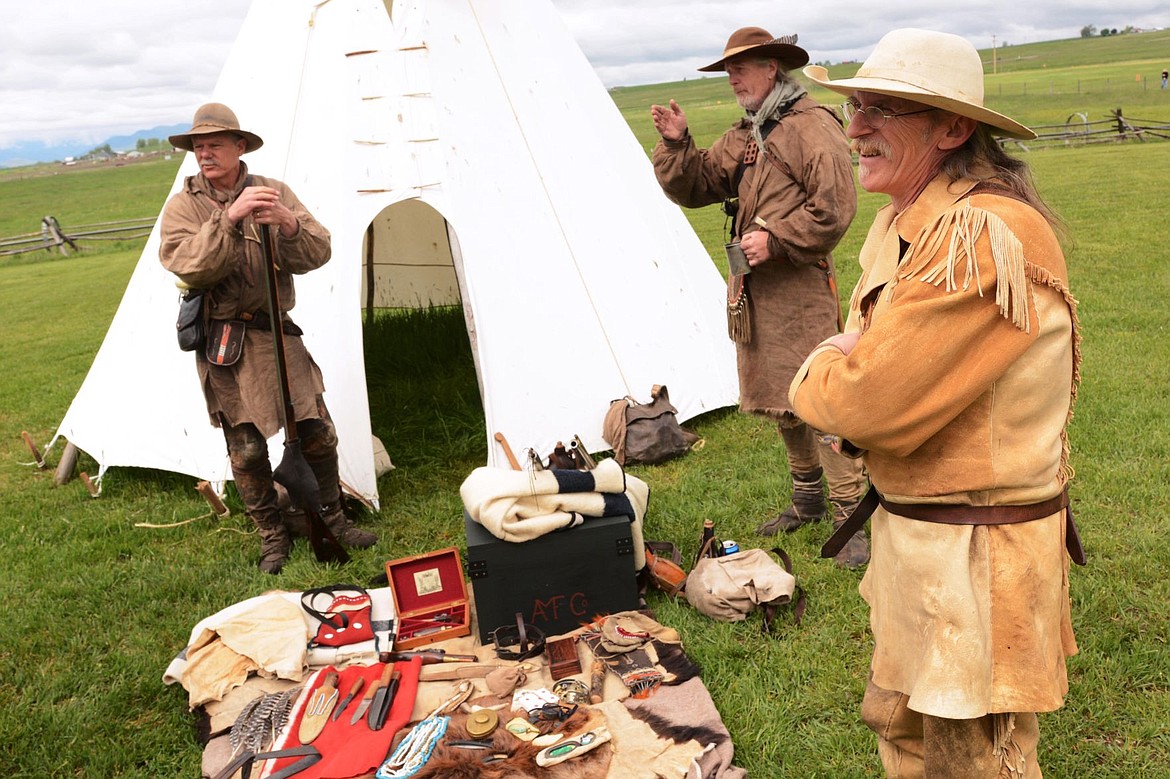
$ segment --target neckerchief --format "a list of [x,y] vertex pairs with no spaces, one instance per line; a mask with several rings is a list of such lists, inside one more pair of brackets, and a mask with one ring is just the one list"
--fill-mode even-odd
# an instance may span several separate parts
[[760,149],[764,149],[764,140],[761,129],[764,123],[771,118],[779,119],[795,101],[806,94],[807,90],[797,82],[791,79],[785,78],[777,81],[769,94],[756,112],[747,112],[747,117],[750,121],[752,135]]

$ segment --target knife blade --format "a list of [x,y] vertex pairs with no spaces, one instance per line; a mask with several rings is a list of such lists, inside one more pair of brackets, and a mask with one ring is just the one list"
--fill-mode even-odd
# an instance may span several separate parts
[[364,676],[359,676],[350,689],[347,695],[338,705],[335,709],[332,715],[332,720],[337,721],[342,713],[348,705],[361,690],[365,682]]
[[388,686],[394,672],[394,663],[386,663],[383,669],[381,676],[377,684],[377,689],[368,708],[368,716],[367,725],[372,729],[377,714],[384,702],[388,693]]
[[393,671],[384,691],[384,696],[378,701],[376,706],[372,706],[369,713],[369,723],[370,729],[376,731],[382,728],[392,704],[400,682],[400,673],[397,670]]
[[350,725],[356,725],[370,708],[375,698],[388,681],[393,669],[393,663],[388,663],[383,669],[381,677],[373,682],[367,689],[361,700],[350,721]]
[[362,718],[370,706],[373,698],[381,685],[380,680],[375,680],[367,689],[350,720],[350,725],[356,725]]
[[338,698],[337,684],[340,677],[336,671],[330,670],[326,675],[322,685],[315,690],[310,697],[302,714],[298,735],[301,744],[309,744],[321,733]]

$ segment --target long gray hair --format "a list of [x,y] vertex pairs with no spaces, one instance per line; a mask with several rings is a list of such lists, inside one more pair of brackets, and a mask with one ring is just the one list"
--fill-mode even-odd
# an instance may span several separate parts
[[969,139],[941,163],[941,170],[953,181],[966,178],[998,184],[1037,210],[1061,236],[1067,232],[1063,221],[1045,202],[1037,191],[1030,167],[1026,162],[1011,155],[1002,147],[988,126],[980,123]]

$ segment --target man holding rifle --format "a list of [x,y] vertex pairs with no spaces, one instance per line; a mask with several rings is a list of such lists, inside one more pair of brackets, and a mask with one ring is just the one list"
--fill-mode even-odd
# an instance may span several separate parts
[[[280,430],[283,410],[271,327],[275,321],[284,335],[284,362],[301,450],[319,484],[322,520],[338,541],[349,547],[368,548],[377,541],[376,535],[356,528],[343,512],[338,475],[337,436],[322,396],[324,389],[322,374],[299,336],[303,333],[287,314],[296,303],[292,274],[306,273],[324,265],[331,258],[330,236],[282,181],[250,174],[240,157],[264,144],[258,135],[241,129],[235,114],[225,105],[211,102],[197,109],[190,131],[168,138],[174,146],[194,153],[200,168],[168,202],[162,216],[160,261],[185,287],[204,290],[204,315],[207,326],[207,345],[196,350],[196,365],[212,424],[223,430],[236,488],[261,538],[260,570],[278,574],[289,557],[291,538],[279,508],[266,441]],[[272,233],[280,258],[276,280],[282,311],[268,312],[265,259],[259,235],[264,225]]]

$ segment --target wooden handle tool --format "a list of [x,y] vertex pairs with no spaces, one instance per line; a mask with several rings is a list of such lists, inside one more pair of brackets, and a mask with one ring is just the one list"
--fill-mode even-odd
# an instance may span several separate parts
[[33,440],[31,435],[26,431],[22,431],[21,435],[25,443],[32,453],[38,468],[42,470],[46,469],[47,465],[41,453]]
[[591,680],[589,696],[590,703],[597,704],[603,702],[603,689],[607,668],[603,660],[595,658],[591,668]]
[[511,448],[504,435],[500,432],[496,432],[494,436],[495,440],[501,445],[507,459],[513,470],[521,470],[521,467]]

